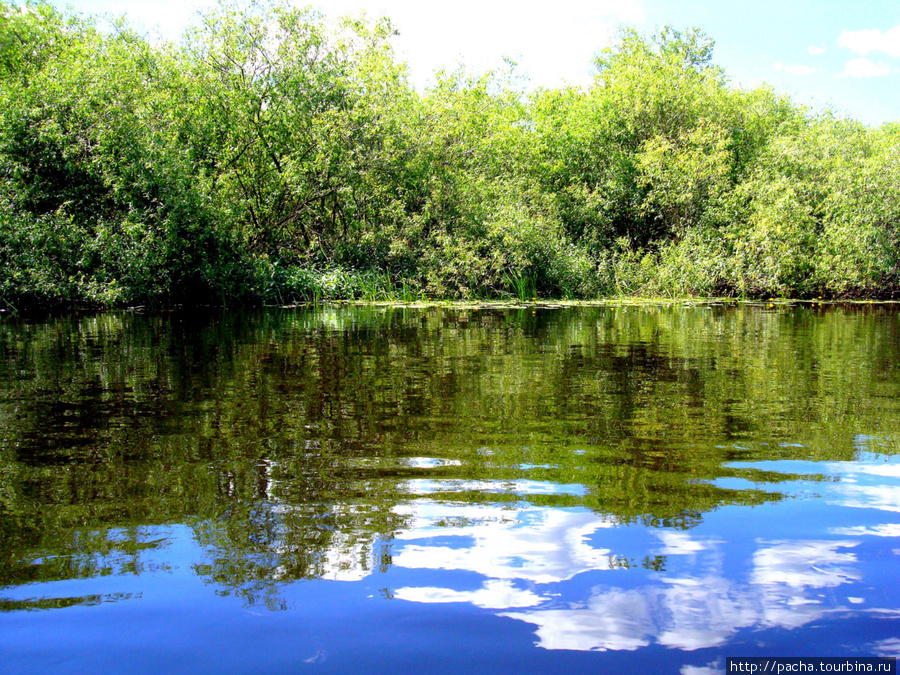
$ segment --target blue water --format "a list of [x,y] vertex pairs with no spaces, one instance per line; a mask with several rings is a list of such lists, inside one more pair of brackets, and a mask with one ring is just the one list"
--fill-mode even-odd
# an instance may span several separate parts
[[[71,340],[71,325],[29,355],[7,351],[6,368],[33,373],[28,392],[10,382],[3,400],[3,558],[10,561],[0,589],[0,656],[3,672],[391,672],[668,672],[695,675],[724,672],[725,656],[896,656],[900,650],[900,468],[892,393],[900,387],[882,359],[835,362],[830,370],[782,367],[767,386],[699,394],[703,414],[696,415],[695,375],[672,380],[678,361],[648,368],[646,357],[617,375],[602,358],[561,375],[548,365],[537,384],[515,359],[571,340],[572,322],[586,322],[582,311],[548,320],[543,335],[520,325],[520,340],[453,328],[455,341],[495,339],[493,354],[508,354],[476,375],[477,353],[449,353],[423,367],[422,354],[450,337],[446,328],[411,345],[389,331],[317,333],[316,324],[277,324],[223,350],[206,369],[170,354],[199,349],[202,331],[169,352],[157,352],[141,320],[119,332],[94,327],[106,350],[78,364],[58,357],[60,334]],[[781,395],[811,371],[836,383],[856,376],[857,389],[828,390],[799,404]],[[416,374],[404,379],[403,362],[359,370],[359,355],[407,349]],[[729,432],[712,419],[742,400],[743,431]],[[751,346],[732,343],[725,381],[739,365],[749,371]],[[628,408],[598,422],[597,415],[622,388],[631,390]],[[148,367],[154,357],[155,385],[119,371]],[[672,333],[650,352],[670,358],[679,338]],[[342,342],[329,366],[314,370],[327,356],[320,340]],[[709,362],[698,371],[710,388],[723,371]],[[91,413],[62,405],[74,386]],[[60,420],[35,417],[51,397]],[[142,344],[143,366],[114,352],[124,344],[132,358]],[[750,391],[756,391],[759,418],[748,417]],[[560,381],[576,395],[550,400]],[[422,317],[412,314],[398,328],[413,332]],[[149,334],[173,337],[166,322]],[[446,384],[465,372],[470,384]],[[9,326],[13,337],[34,326]],[[840,319],[858,331],[853,313]],[[649,323],[671,319],[662,309]]]

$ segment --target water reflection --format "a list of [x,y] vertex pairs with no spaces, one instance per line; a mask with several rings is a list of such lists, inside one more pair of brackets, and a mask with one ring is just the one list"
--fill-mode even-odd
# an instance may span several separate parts
[[[589,538],[602,528],[612,527],[614,522],[599,518],[591,512],[529,507],[503,509],[460,507],[431,502],[418,502],[402,510],[412,517],[410,529],[396,533],[395,540],[408,541],[393,554],[393,564],[408,568],[458,570],[467,570],[496,579],[520,579],[536,583],[562,582],[586,571],[614,569],[619,566],[611,550],[592,547]],[[462,527],[446,527],[439,524],[449,521],[473,523]],[[429,537],[443,543],[437,545],[429,545]]]
[[479,589],[472,591],[460,591],[438,587],[400,588],[394,592],[394,597],[404,600],[427,603],[444,603],[467,602],[479,607],[489,609],[504,609],[535,606],[541,603],[543,599],[531,591],[515,588],[510,580],[489,580],[484,582]]
[[[649,551],[660,556],[683,556],[682,573],[662,573],[650,578],[643,574],[636,588],[626,588],[636,581],[593,576],[588,596],[561,602],[566,582],[586,573],[628,571],[631,550],[616,551],[588,543],[605,530],[621,526],[590,513],[527,509],[517,516],[500,512],[491,517],[486,509],[467,513],[450,506],[428,505],[418,508],[412,530],[397,537],[408,541],[392,559],[400,567],[470,571],[487,578],[477,591],[465,591],[437,587],[397,589],[395,596],[405,600],[433,603],[464,602],[496,609],[535,608],[500,614],[535,625],[539,646],[547,649],[630,650],[656,643],[677,649],[694,650],[722,645],[741,628],[798,628],[843,607],[823,601],[818,590],[861,581],[862,573],[856,568],[855,541],[756,541],[750,574],[743,580],[727,577],[722,564],[729,550],[723,539],[699,539],[685,532],[653,531],[660,544]],[[472,520],[477,517],[479,523],[448,533],[433,524],[448,518]],[[448,535],[459,539],[455,546],[448,543]],[[584,582],[574,584],[582,590]]]
[[[388,615],[425,616],[444,628],[459,614],[520,636],[543,652],[650,653],[659,649],[698,655],[681,673],[713,672],[715,649],[753,649],[787,631],[804,645],[827,633],[841,649],[859,649],[842,638],[841,626],[855,626],[876,654],[897,650],[890,636],[900,603],[893,576],[900,533],[900,377],[900,322],[886,309],[848,307],[820,313],[723,306],[547,309],[409,309],[329,307],[299,311],[207,316],[108,314],[0,324],[0,556],[0,617],[37,616],[151,606],[156,593],[183,609],[177,589],[192,587],[191,601],[210,612],[283,610],[281,615],[337,624],[378,600],[375,622]],[[415,632],[391,646],[401,653],[422,637]]]
[[[614,531],[636,527],[586,512],[522,510],[517,517],[478,508],[478,524],[464,527],[452,533],[461,544],[449,547],[446,534],[434,526],[457,511],[453,505],[430,504],[416,511],[412,532],[397,538],[414,540],[393,557],[395,565],[471,571],[488,578],[479,591],[466,592],[443,588],[401,588],[396,597],[417,602],[467,602],[500,610],[503,597],[511,600],[500,615],[536,626],[537,645],[547,650],[634,650],[654,644],[689,651],[723,646],[743,629],[797,629],[829,617],[868,614],[887,618],[900,617],[900,598],[894,597],[891,605],[877,607],[881,592],[871,592],[878,576],[864,573],[865,562],[857,555],[860,539],[753,539],[748,571],[744,575],[728,574],[725,563],[739,545],[732,533],[703,537],[689,531],[651,529],[658,544],[641,547],[663,561],[657,575],[627,580],[606,576],[610,571],[635,572],[628,563],[634,547],[605,547],[599,542],[617,539]],[[874,499],[865,503],[833,498],[855,488],[860,474],[898,479],[897,463],[865,464],[852,462],[821,465],[832,478],[825,502],[845,507],[895,511],[895,507]],[[899,523],[828,529],[835,535],[893,537],[900,535]],[[811,521],[823,520],[821,501],[805,507]],[[588,593],[566,601],[566,581]],[[878,654],[894,648],[889,640],[879,644]],[[506,594],[487,595],[487,589],[503,589]],[[474,514],[455,520],[470,523]],[[578,581],[578,574],[590,577],[590,582]],[[836,596],[835,590],[843,586],[851,587]]]
[[[751,579],[751,583],[775,589],[786,586],[792,590],[796,589],[832,587],[860,579],[860,574],[847,567],[846,564],[856,562],[856,556],[849,552],[839,552],[838,549],[852,548],[858,544],[853,541],[805,541],[768,542],[755,553],[753,559],[754,569]],[[794,604],[801,604],[795,597]]]
[[842,471],[842,481],[840,486],[831,491],[831,500],[843,506],[866,509],[874,509],[892,512],[900,512],[900,465],[892,463],[865,464],[855,463],[842,467],[831,467]]

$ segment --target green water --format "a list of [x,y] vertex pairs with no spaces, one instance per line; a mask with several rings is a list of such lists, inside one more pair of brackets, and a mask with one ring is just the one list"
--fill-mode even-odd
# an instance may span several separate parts
[[252,313],[84,314],[38,320],[6,318],[0,328],[0,644],[14,671],[122,669],[135,655],[164,670],[249,672],[438,670],[670,670],[723,667],[724,655],[894,655],[899,645],[900,592],[895,588],[900,512],[900,313],[891,305],[722,306],[460,307],[405,308],[332,306]]

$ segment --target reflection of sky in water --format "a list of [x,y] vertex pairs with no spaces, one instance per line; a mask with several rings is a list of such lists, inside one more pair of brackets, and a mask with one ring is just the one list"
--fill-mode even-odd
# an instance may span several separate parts
[[[890,620],[897,616],[898,598],[880,596],[878,608],[868,590],[879,586],[867,582],[867,563],[861,543],[900,535],[900,522],[888,522],[900,508],[900,464],[857,462],[818,464],[811,462],[766,462],[757,469],[835,476],[839,479],[815,483],[812,499],[806,480],[777,484],[787,493],[807,496],[790,504],[792,522],[784,523],[783,505],[771,506],[755,517],[757,522],[769,517],[778,526],[757,528],[757,532],[779,532],[779,538],[749,537],[724,518],[724,530],[710,517],[689,532],[621,524],[587,510],[457,504],[426,500],[410,502],[401,509],[411,526],[396,535],[393,564],[404,569],[465,571],[479,574],[483,581],[475,590],[409,585],[396,589],[395,598],[423,603],[468,603],[481,608],[503,610],[500,615],[534,625],[539,646],[548,649],[593,650],[634,650],[654,644],[688,651],[724,645],[743,629],[793,629],[853,612]],[[532,493],[565,492],[572,486],[519,482]],[[665,562],[656,570],[641,569],[636,560],[648,553]],[[856,524],[821,531],[808,528],[807,523],[844,522],[854,518]],[[886,653],[898,647],[890,641],[878,644],[877,653]],[[641,531],[640,542],[624,534]],[[689,672],[700,674],[709,670],[698,665]],[[474,482],[455,489],[476,489]],[[417,493],[442,491],[437,487]],[[496,491],[496,484],[482,486]]]
[[872,526],[839,527],[830,529],[832,533],[837,535],[854,536],[900,537],[900,523],[891,523]]
[[[664,646],[690,650],[722,645],[739,629],[749,627],[772,627],[793,628],[804,625],[823,616],[826,610],[814,592],[817,588],[853,582],[859,575],[846,567],[855,560],[854,555],[835,551],[848,542],[780,542],[773,545],[762,544],[755,555],[749,584],[729,580],[717,569],[708,569],[709,560],[697,560],[698,575],[664,576],[658,582],[627,591],[616,589],[596,592],[583,607],[505,614],[536,625],[541,646],[550,649],[635,649],[655,641]],[[678,533],[685,551],[703,551],[712,558],[720,557],[719,545],[690,540],[684,533]],[[672,533],[661,532],[662,540]]]
[[[839,478],[820,482],[792,480],[774,485],[795,497],[758,507],[730,506],[706,513],[690,530],[650,527],[581,508],[561,508],[541,504],[541,498],[584,493],[581,485],[533,481],[407,480],[414,496],[393,509],[402,526],[381,544],[390,547],[390,567],[380,579],[377,541],[351,528],[334,530],[317,575],[325,581],[360,582],[339,584],[342,594],[364,586],[373,595],[382,587],[398,602],[432,606],[455,604],[494,615],[533,632],[533,643],[545,650],[630,652],[652,647],[692,652],[698,663],[679,670],[686,675],[705,675],[722,670],[699,649],[729,649],[773,629],[792,635],[822,628],[829,620],[836,635],[844,618],[893,625],[900,619],[900,599],[894,578],[900,529],[897,494],[900,465],[891,462],[791,463],[766,462],[763,470]],[[868,655],[897,655],[900,645],[889,626],[873,633],[863,651]],[[528,494],[533,501],[461,501],[472,490],[490,494]],[[173,555],[179,537],[173,536],[155,555]],[[292,506],[272,506],[272,514],[288,515]],[[413,458],[408,465],[432,466],[430,459]],[[138,585],[123,583],[122,590],[136,596]],[[10,599],[28,599],[25,587]],[[272,572],[277,579],[291,577],[278,568]],[[75,595],[75,589],[59,588],[60,595]],[[185,557],[197,556],[197,551],[187,546]]]
[[[846,507],[870,509],[900,513],[900,458],[861,453],[858,461],[841,462],[783,461],[768,461],[749,463],[738,462],[727,464],[732,469],[756,469],[774,473],[819,475],[826,479],[822,482],[790,481],[768,485],[764,484],[756,485],[791,495],[809,496],[810,489],[824,497],[829,503]],[[749,480],[740,479],[744,487],[753,484]],[[714,481],[723,486],[730,481],[726,480]]]
[[700,666],[684,665],[679,672],[682,675],[720,675],[724,669],[715,665],[705,666]]
[[831,473],[840,476],[840,482],[832,485],[828,495],[830,500],[843,506],[896,512],[900,513],[900,464],[893,462],[866,463],[860,462],[849,462],[845,463],[828,463],[827,470]]
[[396,591],[394,596],[401,599],[427,603],[468,602],[478,607],[494,609],[503,609],[535,606],[541,603],[542,598],[531,591],[516,589],[510,580],[489,580],[484,583],[482,588],[474,591],[456,591],[449,589],[432,587],[410,588],[401,588]]
[[[602,520],[591,511],[534,507],[525,507],[513,510],[500,507],[446,505],[436,502],[418,502],[400,510],[403,514],[412,517],[411,529],[396,534],[396,539],[409,541],[394,552],[393,565],[409,568],[473,571],[494,579],[516,579],[538,583],[562,582],[586,571],[610,569],[610,550],[590,546],[587,538],[601,528],[613,527],[614,522]],[[473,523],[464,527],[449,528],[437,524],[448,520]],[[444,543],[453,536],[462,539],[459,546]],[[441,545],[430,544],[428,539],[440,539]]]
[[808,587],[815,588],[835,587],[845,583],[859,579],[859,573],[846,566],[855,562],[857,557],[852,553],[840,552],[836,549],[854,547],[859,542],[847,541],[796,541],[792,542],[777,542],[764,545],[759,548],[754,556],[754,568],[750,583],[762,586],[776,587],[780,585],[785,585],[797,589]]

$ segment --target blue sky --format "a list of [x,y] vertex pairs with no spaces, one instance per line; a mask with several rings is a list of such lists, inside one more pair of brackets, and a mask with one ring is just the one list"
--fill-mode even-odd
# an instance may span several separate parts
[[[755,0],[751,3],[707,0],[560,0],[530,4],[500,0],[457,0],[453,3],[435,3],[418,0],[316,0],[311,3],[328,16],[365,12],[369,17],[389,16],[400,33],[396,43],[398,54],[409,63],[412,80],[419,86],[427,84],[435,69],[463,63],[477,70],[500,67],[504,56],[514,59],[533,87],[589,83],[593,74],[591,57],[612,41],[617,27],[627,23],[646,33],[669,23],[678,28],[697,26],[716,40],[714,59],[739,86],[754,87],[766,81],[798,102],[819,109],[827,105],[845,115],[873,125],[900,120],[900,0]],[[80,12],[126,14],[133,23],[175,40],[198,9],[214,4],[207,0],[59,0]]]

